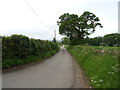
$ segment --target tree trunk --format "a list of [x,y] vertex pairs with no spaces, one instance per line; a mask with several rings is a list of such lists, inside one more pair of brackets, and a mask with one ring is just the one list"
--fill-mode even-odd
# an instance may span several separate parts
[[[78,34],[77,36],[79,39],[83,39],[83,35],[82,35],[82,32],[81,32],[78,30]],[[83,31],[83,30],[82,30]]]

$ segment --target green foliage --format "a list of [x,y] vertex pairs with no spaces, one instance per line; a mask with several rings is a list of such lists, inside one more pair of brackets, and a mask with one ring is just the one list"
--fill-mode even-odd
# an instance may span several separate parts
[[98,26],[103,27],[99,22],[100,21],[98,17],[96,17],[96,15],[90,12],[86,11],[79,17],[77,16],[79,15],[66,13],[62,15],[58,18],[61,20],[56,23],[59,25],[59,32],[61,35],[65,35],[70,38],[70,42],[73,43],[72,41],[73,41],[72,39],[78,38],[80,41],[81,44],[81,41],[83,41],[83,40],[80,39],[83,39],[86,35],[87,36],[95,32],[95,28]]
[[114,34],[108,34],[103,37],[104,43],[104,45],[111,46],[120,46],[120,34],[116,33]]
[[102,47],[80,46],[76,46],[76,47],[71,46],[66,49],[73,55],[73,56],[77,61],[80,66],[82,67],[85,72],[85,73],[88,78],[90,83],[93,88],[117,88],[119,87],[118,83],[119,79],[118,81],[119,75],[118,77],[119,71],[118,56],[119,56],[118,53],[120,49],[119,47]]
[[85,43],[89,45],[96,46],[118,46],[119,48],[120,44],[120,34],[116,33],[111,33],[113,34],[108,34],[102,37],[88,38],[85,39]]
[[70,39],[68,37],[64,37],[63,39],[62,37],[62,42],[60,43],[67,45],[71,44],[70,43]]
[[76,32],[75,29],[75,27],[77,23],[76,20],[77,22],[78,16],[78,15],[66,13],[62,15],[58,18],[62,21],[57,22],[59,26],[59,33],[63,35],[67,35],[68,37],[72,37],[77,34],[74,32]]
[[103,38],[101,37],[97,37],[93,38],[89,38],[85,39],[86,43],[87,44],[93,46],[102,46],[103,44]]
[[84,39],[80,39],[76,37],[72,37],[70,43],[70,45],[74,46],[78,45],[82,45],[86,42],[85,41]]
[[57,43],[52,42],[38,39],[29,39],[28,37],[21,35],[13,35],[11,36],[5,37],[4,35],[2,38],[2,65],[3,63],[2,67],[5,68],[16,65],[21,64],[22,64],[34,61],[35,60],[32,60],[28,57],[36,57],[34,56],[41,58],[47,57],[54,54],[54,53],[58,51],[59,48]]
[[[12,45],[12,50],[14,53],[14,55],[13,56],[21,58],[26,58],[28,56],[29,52],[29,38],[25,36],[21,35],[12,35],[11,38],[11,43],[13,46]],[[3,44],[3,46],[4,46],[4,45]]]

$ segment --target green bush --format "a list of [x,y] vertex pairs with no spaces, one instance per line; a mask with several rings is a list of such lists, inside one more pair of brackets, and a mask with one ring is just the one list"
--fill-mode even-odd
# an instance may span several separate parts
[[40,58],[45,57],[51,56],[51,55],[55,54],[58,50],[59,49],[58,44],[50,41],[48,41],[37,39],[30,39],[26,36],[20,35],[14,34],[16,35],[8,36],[3,36],[2,39],[2,67],[5,68],[20,64],[22,64],[34,61],[36,60],[28,58],[33,56],[34,57],[36,56]]

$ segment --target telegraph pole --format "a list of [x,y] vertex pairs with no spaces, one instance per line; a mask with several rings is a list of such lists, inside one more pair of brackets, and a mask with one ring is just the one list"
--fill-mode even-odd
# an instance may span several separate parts
[[54,33],[55,37],[54,37],[56,40],[56,30],[54,30]]
[[56,42],[56,30],[54,30],[54,37],[53,41]]

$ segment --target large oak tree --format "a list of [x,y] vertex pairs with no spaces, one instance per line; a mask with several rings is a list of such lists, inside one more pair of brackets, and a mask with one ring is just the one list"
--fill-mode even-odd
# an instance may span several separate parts
[[95,29],[97,26],[104,27],[100,24],[102,23],[99,23],[100,20],[99,19],[96,15],[88,11],[85,11],[79,18],[79,16],[75,14],[71,14],[67,13],[64,14],[59,17],[60,21],[57,21],[57,23],[59,26],[59,32],[61,35],[65,35],[71,38],[69,39],[71,40],[74,36],[74,38],[76,37],[78,39],[82,39],[86,36],[90,35],[95,32]]

